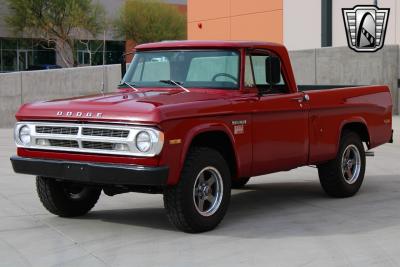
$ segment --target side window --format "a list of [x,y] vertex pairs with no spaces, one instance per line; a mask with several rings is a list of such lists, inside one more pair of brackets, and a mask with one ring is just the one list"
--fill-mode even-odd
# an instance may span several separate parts
[[251,59],[249,55],[246,55],[245,70],[245,87],[250,88],[255,87],[255,83],[254,80],[252,67],[251,63]]
[[267,83],[266,78],[266,67],[265,65],[266,59],[270,56],[266,55],[260,55],[254,54],[256,55],[250,55],[251,59],[250,61],[252,64],[254,76],[254,80],[256,87],[263,90],[272,89],[272,93],[286,93],[289,91],[287,87],[283,76],[281,71],[281,77],[280,82],[272,87]]
[[266,76],[265,61],[267,57],[268,56],[261,55],[263,56],[251,56],[253,67],[254,77],[256,85],[267,85],[266,80]]

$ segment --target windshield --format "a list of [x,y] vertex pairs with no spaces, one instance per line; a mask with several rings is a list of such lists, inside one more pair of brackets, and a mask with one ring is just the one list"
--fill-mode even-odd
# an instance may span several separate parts
[[137,88],[158,87],[177,87],[176,83],[185,87],[192,88],[206,88],[237,89],[239,86],[239,52],[232,50],[183,50],[177,51],[166,50],[162,51],[136,52],[127,72],[121,82],[133,85]]

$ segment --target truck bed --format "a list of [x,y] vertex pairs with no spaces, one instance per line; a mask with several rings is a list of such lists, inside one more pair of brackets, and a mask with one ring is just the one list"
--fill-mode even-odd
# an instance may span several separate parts
[[340,139],[340,135],[343,125],[351,123],[356,123],[360,122],[365,125],[367,144],[370,149],[390,141],[392,132],[391,122],[392,112],[392,102],[389,88],[386,86],[341,86],[337,87],[332,85],[319,85],[303,86],[298,89],[304,92],[309,96],[310,140],[310,162],[317,162],[324,158],[328,159],[334,157],[337,152],[337,145]]

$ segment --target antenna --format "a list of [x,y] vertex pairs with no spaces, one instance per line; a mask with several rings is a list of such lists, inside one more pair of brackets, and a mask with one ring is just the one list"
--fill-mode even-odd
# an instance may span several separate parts
[[103,67],[102,65],[103,70],[102,77],[102,87],[101,92],[104,96],[105,88],[105,70],[106,72],[105,65],[105,54],[106,38],[106,30],[104,30],[103,37],[103,56],[102,61]]

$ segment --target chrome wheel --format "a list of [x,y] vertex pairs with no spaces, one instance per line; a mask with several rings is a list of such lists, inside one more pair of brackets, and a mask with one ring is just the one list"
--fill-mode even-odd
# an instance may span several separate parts
[[193,199],[195,206],[196,210],[203,216],[210,216],[214,214],[219,208],[222,201],[223,193],[223,183],[222,176],[216,168],[212,167],[206,167],[200,171],[196,178],[193,189]]
[[346,183],[350,184],[354,184],[357,180],[359,176],[361,168],[361,158],[359,150],[355,145],[348,145],[344,151],[342,158],[341,168],[342,170],[342,174]]

